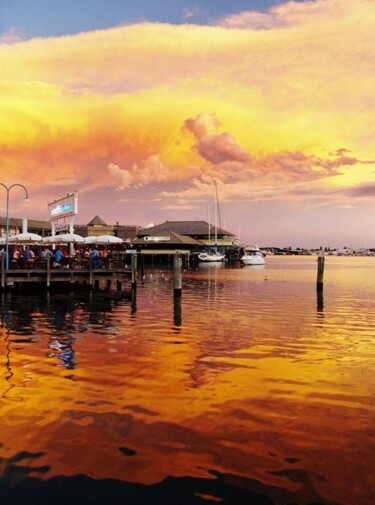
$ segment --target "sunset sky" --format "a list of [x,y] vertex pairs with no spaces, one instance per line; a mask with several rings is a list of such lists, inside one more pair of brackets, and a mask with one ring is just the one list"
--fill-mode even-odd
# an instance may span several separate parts
[[[31,200],[24,204],[22,190],[14,188],[10,195],[10,216],[47,220],[47,202],[77,190],[80,210],[75,222],[85,224],[98,213],[108,224],[158,224],[166,220],[205,219],[215,197],[214,179],[218,189],[222,226],[240,237],[241,242],[283,246],[375,247],[375,0],[311,0],[307,1],[227,0],[140,0],[133,2],[122,0],[0,0],[0,182],[26,184]],[[0,187],[0,215],[5,215],[6,191]]]

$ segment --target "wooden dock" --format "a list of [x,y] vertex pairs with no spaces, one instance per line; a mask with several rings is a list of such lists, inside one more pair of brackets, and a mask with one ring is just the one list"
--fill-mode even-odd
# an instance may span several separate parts
[[90,288],[99,285],[100,280],[105,282],[109,288],[115,282],[117,290],[121,290],[122,282],[130,280],[132,288],[136,287],[137,277],[137,254],[134,253],[111,261],[106,261],[102,267],[98,268],[94,268],[91,261],[81,262],[72,262],[57,268],[51,268],[50,261],[40,262],[36,261],[35,264],[26,264],[22,261],[15,269],[12,264],[10,269],[6,270],[4,254],[1,258],[1,289],[5,289],[25,284],[31,285],[32,283],[41,285],[48,289],[53,285],[60,283],[86,285]]

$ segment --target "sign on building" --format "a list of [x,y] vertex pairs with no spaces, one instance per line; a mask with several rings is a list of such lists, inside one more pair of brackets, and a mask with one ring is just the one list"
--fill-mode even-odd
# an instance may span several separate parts
[[156,242],[163,241],[168,241],[172,238],[169,236],[145,236],[144,239],[144,241]]
[[55,200],[49,203],[48,204],[48,212],[50,221],[54,221],[61,218],[76,215],[78,212],[78,197],[77,193],[68,193],[66,196],[58,200]]
[[70,234],[74,232],[73,224],[73,220],[74,216],[78,214],[78,196],[76,192],[73,193],[69,193],[64,197],[53,201],[48,203],[48,209],[49,221],[51,222],[52,234],[54,236],[56,232],[69,230]]

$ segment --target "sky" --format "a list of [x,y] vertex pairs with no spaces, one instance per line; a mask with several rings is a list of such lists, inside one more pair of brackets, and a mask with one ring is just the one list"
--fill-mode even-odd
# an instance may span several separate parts
[[[8,186],[17,182],[26,186],[31,200],[25,204],[21,188],[12,188],[10,195],[10,216],[48,220],[47,203],[77,190],[80,209],[75,222],[83,225],[99,214],[108,224],[144,225],[172,220],[212,220],[217,186],[221,226],[239,237],[241,243],[257,243],[263,247],[375,247],[374,213],[375,209],[375,0],[235,1],[137,0],[0,0],[0,182]],[[6,191],[0,187],[0,215],[5,215]]]

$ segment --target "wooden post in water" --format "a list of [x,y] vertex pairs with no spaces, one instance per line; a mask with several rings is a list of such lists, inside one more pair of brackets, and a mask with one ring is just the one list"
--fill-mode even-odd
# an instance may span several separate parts
[[50,262],[51,258],[49,254],[47,254],[46,257],[46,286],[48,290],[50,287],[50,276],[51,278],[50,270],[50,266],[51,266]]
[[92,258],[90,254],[89,263],[89,282],[90,290],[93,286],[93,267]]
[[3,254],[1,254],[1,287],[4,288],[5,286],[5,255]]
[[143,257],[142,252],[140,252],[140,268],[141,278],[143,282],[144,276],[144,255]]
[[324,259],[324,254],[325,253],[321,252],[318,258],[317,277],[317,290],[323,290],[323,285],[324,269],[324,265],[325,257]]
[[137,279],[137,253],[133,253],[131,256],[131,283],[133,288],[136,287]]
[[135,285],[131,290],[131,314],[135,314],[137,310],[136,303],[136,294],[137,290]]
[[180,253],[176,252],[174,256],[174,296],[181,297],[182,287],[182,272],[181,274],[182,268],[181,270],[182,262],[181,255]]
[[174,325],[178,327],[181,326],[182,321],[182,317],[181,296],[174,296]]

